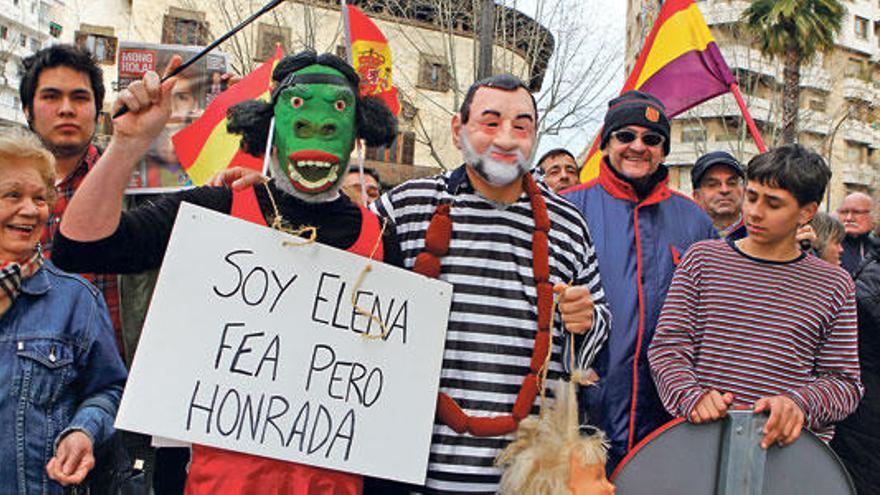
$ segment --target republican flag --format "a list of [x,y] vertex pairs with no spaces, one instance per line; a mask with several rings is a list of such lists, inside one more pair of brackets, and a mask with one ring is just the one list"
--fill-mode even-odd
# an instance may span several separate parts
[[240,149],[240,136],[231,134],[227,130],[227,110],[239,102],[255,99],[268,100],[270,96],[272,71],[283,55],[280,45],[274,55],[255,70],[215,98],[208,106],[200,117],[191,124],[174,135],[172,141],[179,160],[195,185],[203,185],[215,174],[229,167],[238,166],[261,171],[263,167],[262,160],[246,153]]
[[342,5],[348,28],[348,38],[353,66],[360,77],[360,95],[365,96],[371,96],[381,99],[396,116],[399,112],[400,108],[397,88],[393,85],[392,74],[392,59],[390,47],[384,35],[372,21],[355,6]]
[[[707,100],[729,91],[736,81],[725,61],[703,17],[693,0],[667,0],[664,5],[620,94],[633,89],[650,93],[662,101],[666,107],[667,115],[671,118]],[[600,139],[598,134],[594,140],[580,174],[581,182],[587,182],[598,175],[602,154],[599,149]]]

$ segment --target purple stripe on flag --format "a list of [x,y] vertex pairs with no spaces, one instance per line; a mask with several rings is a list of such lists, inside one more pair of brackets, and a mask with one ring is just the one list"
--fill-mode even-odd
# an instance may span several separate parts
[[655,96],[663,102],[669,117],[673,117],[709,99],[729,91],[730,85],[736,81],[715,43],[709,43],[704,51],[689,51],[664,66],[638,88]]

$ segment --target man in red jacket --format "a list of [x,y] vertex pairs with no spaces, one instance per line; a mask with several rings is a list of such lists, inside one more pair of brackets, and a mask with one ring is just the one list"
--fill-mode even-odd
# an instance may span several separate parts
[[[235,191],[220,187],[201,187],[165,197],[150,205],[121,214],[121,198],[132,169],[170,117],[173,79],[161,85],[156,73],[149,73],[121,94],[116,109],[124,102],[131,112],[115,120],[113,137],[107,150],[71,200],[56,242],[56,263],[74,270],[93,263],[120,273],[159,267],[180,202],[186,201],[264,225],[272,224],[276,210],[285,224],[315,226],[317,242],[401,265],[398,243],[392,235],[383,235],[377,216],[339,193],[355,140],[358,136],[371,145],[388,145],[395,136],[396,121],[388,109],[379,101],[358,97],[358,76],[346,62],[332,55],[304,52],[281,60],[272,75],[277,84],[270,102],[253,101],[240,104],[230,114],[230,131],[243,134],[242,147],[253,156],[273,152],[270,185]],[[362,476],[195,445],[187,483],[187,493],[335,494],[358,495],[362,492]],[[274,141],[267,142],[274,117]]]

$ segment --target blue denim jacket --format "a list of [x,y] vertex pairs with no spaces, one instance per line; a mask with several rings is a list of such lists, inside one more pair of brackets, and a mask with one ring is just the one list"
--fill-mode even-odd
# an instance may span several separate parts
[[47,477],[45,465],[54,454],[55,443],[72,429],[86,432],[95,447],[110,437],[116,412],[126,378],[126,371],[117,350],[105,302],[97,290],[82,278],[62,271],[47,260],[38,272],[22,283],[21,292],[10,309],[0,319],[0,450],[0,494],[28,494],[61,493],[62,487]]

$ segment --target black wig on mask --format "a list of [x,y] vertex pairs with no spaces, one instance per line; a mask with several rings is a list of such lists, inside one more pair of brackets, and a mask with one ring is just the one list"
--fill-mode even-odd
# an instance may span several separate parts
[[[317,65],[326,66],[341,72],[356,96],[356,137],[363,139],[368,146],[386,146],[392,143],[397,133],[397,121],[393,114],[381,100],[371,97],[359,97],[359,77],[352,67],[339,57],[326,53],[318,55],[313,51],[304,51],[282,59],[274,69],[272,77],[275,84],[271,101],[275,101],[279,93],[287,88],[281,84],[291,74],[308,66]],[[256,100],[250,100],[238,104],[228,109],[228,132],[242,135],[241,148],[249,154],[259,157],[264,154],[274,108],[273,103]]]

